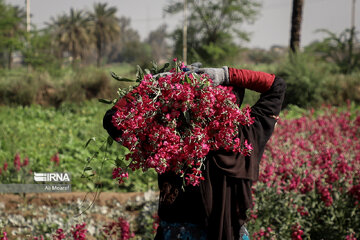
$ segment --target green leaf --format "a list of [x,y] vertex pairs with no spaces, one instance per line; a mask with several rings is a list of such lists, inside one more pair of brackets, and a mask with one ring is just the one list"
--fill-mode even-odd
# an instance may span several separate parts
[[137,80],[135,81],[140,82],[144,77],[144,73],[142,69],[138,64],[137,66],[137,71],[136,76]]
[[164,66],[156,73],[162,73],[166,71],[166,70],[170,65],[170,63],[165,63]]
[[130,79],[121,77],[116,74],[113,72],[111,72],[111,76],[116,80],[118,81],[129,82],[135,82],[135,80]]
[[187,75],[185,75],[185,79],[187,83],[191,84],[191,80],[189,76]]
[[122,163],[122,161],[118,156],[115,161],[116,168],[117,167],[121,167]]
[[87,183],[86,184],[86,185],[90,190],[94,189],[94,184],[90,182],[89,182]]
[[113,104],[113,101],[112,100],[104,99],[98,99],[99,102],[107,104]]
[[120,154],[124,156],[129,153],[130,153],[129,149],[120,144],[117,144],[118,148],[118,154]]
[[92,167],[88,167],[90,166],[86,167],[85,166],[84,171],[88,171],[92,170]]
[[156,62],[154,61],[152,61],[151,75],[152,74],[154,75],[158,73],[158,66]]
[[108,146],[111,146],[112,145],[114,140],[113,141],[112,137],[108,136],[107,141]]
[[151,74],[150,70],[148,69],[143,70],[145,71],[145,74]]
[[85,147],[86,149],[87,147],[91,141],[94,141],[95,143],[96,139],[97,138],[93,137],[91,138],[86,142]]

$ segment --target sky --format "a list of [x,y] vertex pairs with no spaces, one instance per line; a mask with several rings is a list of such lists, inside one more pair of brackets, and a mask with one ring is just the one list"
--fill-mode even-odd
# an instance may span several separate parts
[[[45,26],[45,22],[49,22],[50,18],[64,13],[68,13],[71,7],[78,10],[92,10],[94,2],[107,2],[109,6],[114,6],[118,8],[117,16],[125,16],[131,19],[131,27],[138,31],[142,39],[146,38],[149,32],[154,30],[162,24],[167,24],[169,32],[182,24],[183,14],[175,15],[164,14],[164,8],[171,0],[65,0],[30,0],[32,17],[32,23],[41,28]],[[260,0],[262,4],[257,20],[252,24],[242,24],[241,27],[252,34],[250,42],[244,44],[247,47],[267,49],[274,45],[279,45],[288,46],[290,35],[290,26],[292,6],[292,0]],[[338,34],[351,26],[351,14],[352,0],[304,0],[303,19],[301,34],[301,46],[305,46],[315,40],[321,39],[326,35],[314,32],[318,29],[327,29]],[[360,1],[356,1],[356,8],[355,27],[360,28]],[[25,6],[25,0],[6,0],[6,2],[15,5]]]

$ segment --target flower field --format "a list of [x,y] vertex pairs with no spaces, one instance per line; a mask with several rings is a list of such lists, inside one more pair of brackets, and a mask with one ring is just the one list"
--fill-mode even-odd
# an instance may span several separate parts
[[335,108],[329,107],[323,107],[321,113],[317,112],[317,117],[312,110],[300,118],[289,120],[280,120],[273,135],[268,144],[262,160],[259,180],[254,187],[254,209],[250,212],[251,220],[248,226],[255,239],[359,239],[360,229],[360,119],[359,111],[351,113],[350,108],[346,111],[339,111]]
[[[315,111],[295,110],[284,111],[266,148],[261,164],[259,180],[254,185],[254,208],[249,212],[250,220],[247,225],[253,239],[299,239],[349,240],[360,239],[360,116],[358,108],[350,104],[347,109],[331,107],[323,107]],[[69,239],[83,239],[106,238],[104,230],[114,234],[111,239],[126,239],[134,234],[134,239],[153,239],[153,221],[156,210],[157,200],[156,196],[149,199],[143,199],[139,202],[128,202],[124,204],[109,203],[105,206],[94,205],[82,218],[73,218],[78,212],[73,210],[78,203],[66,204],[60,201],[53,203],[52,207],[35,207],[31,204],[19,205],[16,212],[9,213],[10,209],[0,198],[0,233],[7,231],[7,239],[18,239],[17,234],[32,227],[36,234],[31,238],[19,238],[23,239],[52,239],[56,236],[60,239],[65,236]],[[11,154],[13,159],[8,159],[7,171],[2,170],[2,176],[12,173],[12,180],[25,169],[41,168],[54,165],[58,171],[64,171],[71,162],[71,150],[68,143],[65,147],[59,145],[45,157],[38,156],[27,148],[27,134],[22,134],[25,138],[19,139],[29,154],[29,159],[20,151],[21,159],[15,154]],[[139,174],[133,176],[126,181],[127,187],[137,183]],[[95,214],[106,216],[106,221],[101,218],[101,224],[96,224]],[[23,121],[31,128],[31,115],[25,110],[28,118]],[[81,172],[84,165],[79,163],[77,167],[70,168],[75,172]],[[55,112],[47,113],[44,119],[51,119],[52,114],[60,118]],[[111,166],[108,166],[108,177],[111,181]],[[115,152],[120,149],[113,144],[111,151]],[[85,141],[75,140],[78,134],[71,135],[76,143]],[[62,119],[61,131],[67,131]],[[26,131],[25,127],[19,127],[23,133]],[[15,135],[8,127],[7,133]],[[41,160],[35,164],[34,158]],[[3,168],[4,162],[0,162],[0,167]],[[94,117],[89,117],[86,121],[90,121]],[[79,126],[83,132],[87,129]],[[37,139],[29,143],[36,144]],[[16,169],[17,166],[21,168],[18,173]],[[85,106],[81,111],[88,111]],[[113,179],[113,186],[118,185]],[[25,195],[24,202],[28,201]],[[3,152],[3,157],[8,153]],[[76,149],[80,149],[80,143]],[[22,178],[18,176],[20,183]]]

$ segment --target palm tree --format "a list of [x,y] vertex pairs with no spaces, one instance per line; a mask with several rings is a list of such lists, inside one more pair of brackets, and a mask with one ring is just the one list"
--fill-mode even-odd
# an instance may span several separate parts
[[88,50],[91,43],[92,38],[90,32],[90,24],[89,20],[85,15],[83,11],[77,11],[71,8],[70,15],[63,15],[59,16],[55,19],[53,18],[51,19],[52,23],[48,24],[48,26],[53,33],[56,44],[60,49],[61,53],[67,52],[71,55],[73,66],[76,59],[82,60],[81,59],[87,50]]
[[304,0],[293,0],[292,22],[291,26],[291,30],[290,47],[292,51],[292,52],[296,52],[297,48],[298,50],[300,46],[301,24],[302,20],[302,12]]
[[88,13],[91,24],[92,34],[93,34],[96,47],[97,51],[97,66],[99,67],[101,63],[101,59],[105,49],[106,44],[110,43],[115,40],[118,35],[120,31],[120,28],[118,23],[118,19],[115,15],[118,10],[114,7],[107,7],[107,3],[95,3],[94,6],[94,11]]
[[8,68],[11,69],[12,65],[12,56],[13,52],[20,49],[22,45],[22,40],[24,40],[25,26],[25,13],[24,9],[17,6],[8,6],[7,14],[9,14],[6,23],[6,25],[3,30],[3,34],[4,36],[7,40],[5,45],[6,45],[8,52]]

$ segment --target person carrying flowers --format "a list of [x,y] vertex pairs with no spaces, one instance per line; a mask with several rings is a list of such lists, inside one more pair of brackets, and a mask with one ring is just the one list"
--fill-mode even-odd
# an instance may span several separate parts
[[[252,116],[244,123],[234,127],[231,122],[225,124],[237,135],[230,139],[221,139],[221,135],[216,135],[219,131],[214,129],[225,122],[202,121],[210,125],[202,128],[192,128],[191,137],[198,131],[198,140],[207,134],[211,136],[205,142],[195,145],[196,138],[174,139],[179,142],[181,147],[175,149],[166,139],[156,143],[157,147],[164,146],[172,150],[160,153],[171,158],[171,154],[176,157],[191,153],[190,149],[205,154],[204,161],[191,162],[192,166],[190,173],[185,174],[183,170],[174,168],[177,164],[166,163],[164,168],[159,169],[159,165],[155,166],[158,173],[158,183],[160,192],[158,214],[160,221],[155,239],[161,240],[176,239],[207,239],[211,240],[240,239],[245,240],[250,239],[245,227],[247,218],[246,212],[252,205],[252,194],[251,189],[252,183],[258,179],[259,171],[259,165],[266,144],[272,134],[283,103],[286,87],[285,80],[272,74],[228,67],[218,68],[200,68],[192,66],[189,75],[193,73],[207,77],[213,86],[209,88],[211,92],[217,88],[230,87],[236,97],[236,104],[241,105],[246,88],[261,93],[259,100],[246,112]],[[126,128],[121,120],[122,113],[117,112],[123,108],[130,100],[125,101],[120,99],[116,105],[105,114],[103,123],[104,127],[112,138],[120,142],[119,137],[123,136]],[[185,114],[181,114],[168,108],[165,104],[155,105],[165,111],[163,121],[169,120],[179,132],[177,126],[188,122],[189,127],[197,124]],[[150,139],[156,139],[151,132],[145,137],[141,137],[144,144],[138,147],[145,150],[151,147]],[[210,104],[215,107],[229,100],[218,98],[216,103],[199,99],[194,101]],[[160,81],[172,73],[164,73],[160,76],[153,76]],[[192,109],[192,115],[201,114],[207,108],[199,109],[198,113]],[[213,115],[226,116],[226,112],[220,112],[213,111]],[[238,147],[231,148],[227,145],[236,145],[240,143],[244,143],[242,148]],[[145,164],[150,164],[149,159],[155,160],[155,156],[149,155]],[[219,138],[217,142],[211,142],[210,138]],[[191,85],[192,78],[185,77]],[[189,109],[179,106],[186,113]],[[233,112],[229,113],[227,117],[233,116]],[[141,87],[137,92],[145,91]],[[223,140],[222,145],[216,145]],[[188,97],[183,101],[189,101]],[[186,129],[182,133],[187,134]],[[173,135],[169,132],[168,137]]]

